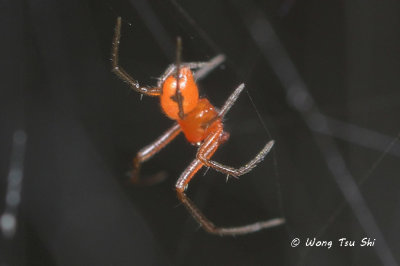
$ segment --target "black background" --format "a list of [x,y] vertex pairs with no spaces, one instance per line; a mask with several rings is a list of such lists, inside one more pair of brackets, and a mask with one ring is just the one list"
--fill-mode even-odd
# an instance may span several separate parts
[[[400,93],[400,5],[398,1],[303,1],[299,0],[249,1],[166,1],[162,0],[100,1],[0,1],[0,83],[1,89],[0,124],[0,195],[5,195],[13,131],[24,129],[27,135],[22,196],[18,217],[18,231],[13,239],[1,239],[0,262],[6,265],[325,265],[392,265],[390,257],[400,261],[399,208],[399,145],[397,141],[386,153],[387,145],[399,135]],[[110,72],[110,54],[113,31],[117,15],[123,18],[120,61],[127,71],[144,85],[153,85],[161,73],[175,58],[175,37],[182,36],[184,61],[204,61],[220,53],[227,55],[226,63],[199,83],[201,93],[219,107],[238,84],[245,82],[247,88],[226,119],[225,126],[232,138],[214,155],[217,161],[236,166],[246,162],[270,139],[277,141],[273,151],[255,170],[238,180],[225,181],[224,176],[211,170],[203,177],[202,170],[192,182],[187,193],[216,224],[232,226],[283,216],[288,221],[285,225],[246,236],[218,237],[203,232],[178,201],[174,191],[174,183],[181,172],[194,157],[196,150],[181,136],[144,166],[144,175],[164,170],[169,174],[168,181],[152,187],[140,188],[127,184],[125,175],[136,152],[157,137],[172,124],[160,111],[157,99],[140,96]],[[280,55],[255,39],[247,22],[261,18],[267,18],[322,114],[352,126],[344,127],[332,125],[329,135],[310,130],[301,113],[289,103],[285,89],[262,51]],[[353,198],[351,191],[345,198],[337,184],[340,179],[331,172],[323,155],[331,152],[324,143],[332,142],[339,151],[355,182],[366,179],[359,187],[365,205],[356,205],[358,212],[348,206],[345,199]],[[342,237],[358,241],[364,237],[376,238],[376,247],[339,247],[337,240]],[[333,240],[333,247],[304,247],[304,240],[316,236],[321,240]],[[368,213],[362,206],[367,206],[373,217],[360,223],[357,213]],[[379,232],[361,224],[370,224],[373,219],[384,238],[379,238]],[[296,236],[303,242],[294,249],[289,245]],[[1,196],[0,211],[6,204]]]

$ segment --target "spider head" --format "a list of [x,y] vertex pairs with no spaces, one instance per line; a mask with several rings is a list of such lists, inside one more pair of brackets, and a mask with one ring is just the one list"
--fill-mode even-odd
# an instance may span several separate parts
[[181,67],[176,75],[171,75],[167,78],[163,84],[162,89],[162,93],[160,99],[162,109],[167,116],[172,119],[176,120],[180,120],[184,119],[185,115],[194,109],[198,103],[199,95],[198,89],[193,77],[192,71],[186,67]]

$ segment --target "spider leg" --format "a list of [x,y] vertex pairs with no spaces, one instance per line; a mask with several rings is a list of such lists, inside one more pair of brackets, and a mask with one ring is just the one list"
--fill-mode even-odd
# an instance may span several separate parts
[[161,173],[155,175],[144,179],[140,179],[140,169],[142,163],[148,160],[168,144],[179,134],[181,130],[180,126],[176,122],[176,124],[166,131],[158,138],[152,143],[146,146],[139,151],[136,156],[133,160],[133,169],[131,175],[131,182],[135,184],[142,185],[151,185],[157,183],[161,181],[165,178],[165,174]]
[[117,20],[113,42],[111,58],[112,66],[112,71],[120,78],[127,83],[131,88],[140,93],[150,96],[157,96],[161,94],[161,87],[155,88],[140,87],[139,82],[132,78],[119,64],[119,46],[121,34],[120,32],[121,26],[121,17],[118,17]]
[[210,156],[207,156],[209,150],[216,150],[221,143],[221,140],[223,136],[223,132],[222,128],[206,138],[204,142],[201,145],[195,157],[202,162],[205,166],[210,167],[222,173],[236,177],[238,177],[247,173],[257,166],[258,163],[261,162],[271,149],[273,147],[274,141],[272,140],[267,143],[255,157],[246,164],[238,168],[234,168],[229,166],[224,165],[215,161],[210,160]]
[[240,94],[243,90],[245,86],[244,82],[237,87],[225,102],[222,108],[220,109],[218,117],[223,118],[231,108],[234,104],[240,95]]
[[[195,159],[186,169],[182,174],[178,180],[176,184],[176,189],[179,200],[181,201],[192,216],[204,229],[206,231],[213,234],[221,235],[241,235],[255,232],[264,229],[276,226],[284,223],[284,218],[277,218],[266,221],[262,221],[242,226],[234,227],[218,227],[211,222],[191,200],[186,196],[185,191],[190,181],[193,177],[201,168],[203,164],[199,159]],[[204,151],[204,155],[206,158],[210,158],[218,147],[218,141],[214,142],[217,144],[211,145],[210,144],[208,149]]]
[[[222,63],[224,62],[225,58],[226,57],[222,54],[216,56],[207,62],[198,64],[199,65],[193,65],[196,67],[192,67],[190,68],[197,69],[198,69],[194,74],[195,81],[196,80],[200,80],[208,75],[208,73],[212,71]],[[187,63],[190,64],[197,64],[195,63]]]
[[[181,67],[187,67],[193,70],[199,69],[194,74],[195,80],[200,80],[203,78],[210,72],[220,65],[225,60],[225,56],[221,54],[216,56],[207,62],[185,62],[180,64]],[[163,82],[172,74],[174,73],[176,69],[176,65],[175,64],[171,64],[161,76],[158,83],[158,87],[161,87]]]
[[[261,162],[271,149],[274,143],[273,139],[267,143],[255,157],[242,167],[236,168],[230,167],[214,161],[210,160],[206,155],[207,150],[215,148],[220,144],[220,140],[223,133],[222,129],[221,129],[208,136],[205,140],[200,147],[198,151],[196,156],[203,164],[216,170],[222,173],[236,177],[243,175],[249,172],[260,162]],[[219,117],[223,118],[236,101],[243,90],[245,85],[241,83],[228,98],[219,112]]]

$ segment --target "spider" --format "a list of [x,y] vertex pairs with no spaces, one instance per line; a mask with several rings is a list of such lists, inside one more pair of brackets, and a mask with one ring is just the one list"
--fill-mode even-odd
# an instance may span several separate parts
[[118,63],[119,55],[119,46],[121,34],[121,18],[118,16],[114,34],[111,61],[112,61],[112,71],[135,91],[145,95],[159,97],[162,110],[169,118],[176,121],[174,125],[151,144],[141,149],[133,160],[133,169],[131,175],[131,181],[135,184],[153,184],[161,180],[163,176],[157,175],[144,179],[139,178],[141,165],[157,153],[169,143],[182,131],[188,141],[198,147],[196,157],[183,172],[177,181],[175,186],[178,198],[204,230],[210,233],[220,235],[234,235],[247,234],[284,223],[284,219],[278,218],[237,227],[216,227],[185,194],[187,188],[190,181],[203,166],[214,169],[229,176],[238,177],[249,172],[260,163],[272,148],[274,141],[269,141],[253,159],[243,166],[238,168],[227,166],[210,159],[220,145],[229,139],[229,134],[223,130],[223,119],[238,98],[244,88],[244,84],[240,84],[229,97],[220,110],[214,107],[207,98],[200,98],[195,80],[202,78],[222,63],[225,59],[223,55],[219,55],[207,62],[193,62],[181,63],[181,38],[177,38],[177,47],[176,64],[171,64],[160,78],[156,87],[143,87],[126,72]]

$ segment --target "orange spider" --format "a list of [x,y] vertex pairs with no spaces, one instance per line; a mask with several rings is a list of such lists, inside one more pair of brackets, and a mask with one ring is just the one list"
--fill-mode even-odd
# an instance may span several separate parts
[[[239,168],[228,167],[210,159],[221,144],[229,139],[229,134],[223,130],[223,118],[235,102],[244,88],[244,84],[239,85],[230,96],[219,111],[205,98],[199,98],[199,94],[195,79],[200,79],[224,61],[224,56],[220,55],[207,62],[199,62],[181,63],[181,41],[178,37],[177,50],[177,63],[169,66],[159,80],[157,86],[153,88],[141,87],[118,63],[119,44],[120,40],[121,18],[119,17],[116,25],[112,53],[112,71],[131,86],[131,88],[140,93],[150,96],[159,96],[162,109],[166,116],[177,122],[155,141],[139,151],[133,161],[133,167],[131,179],[134,184],[152,184],[160,180],[160,175],[152,178],[140,179],[139,175],[141,164],[149,159],[163,148],[170,142],[182,131],[189,142],[199,147],[195,160],[183,171],[176,184],[176,190],[179,199],[191,214],[207,232],[220,235],[233,235],[246,234],[284,223],[284,219],[280,218],[258,222],[244,226],[227,228],[217,227],[207,218],[186,195],[185,192],[191,179],[203,166],[210,167],[229,176],[238,177],[251,171],[258,163],[262,161],[274,144],[273,140],[269,141],[253,159],[245,165]],[[198,69],[194,74],[190,69]]]

